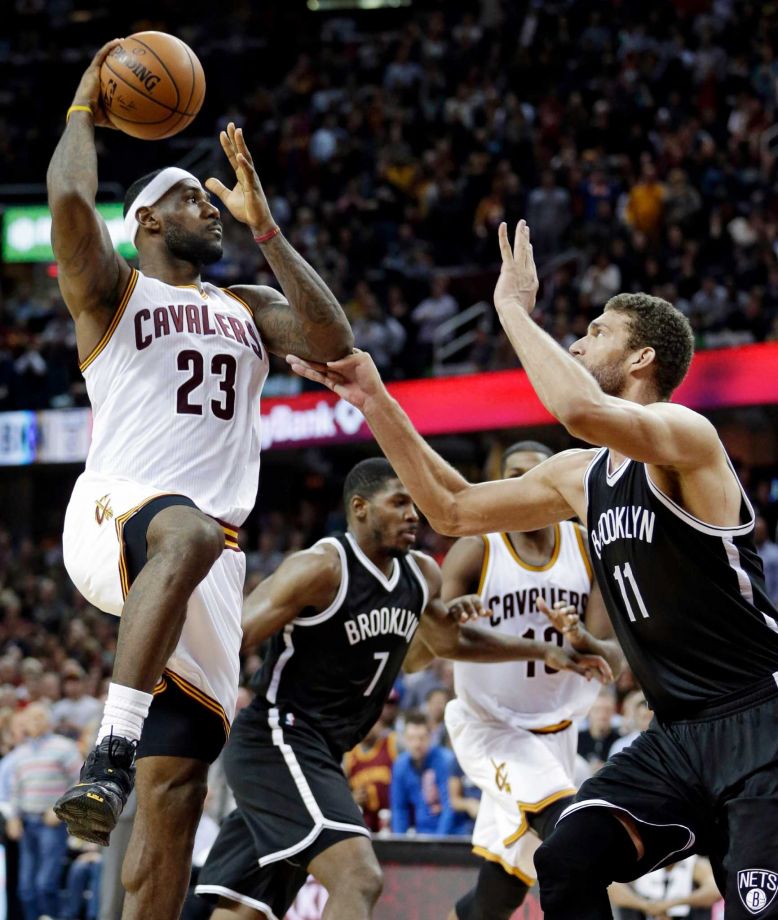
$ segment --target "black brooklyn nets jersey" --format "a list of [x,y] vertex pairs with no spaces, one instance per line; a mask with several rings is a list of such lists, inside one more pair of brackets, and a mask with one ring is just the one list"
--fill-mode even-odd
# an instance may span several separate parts
[[320,613],[308,609],[271,638],[269,650],[254,681],[258,704],[278,709],[283,719],[299,718],[323,733],[334,753],[341,754],[361,740],[378,717],[398,673],[427,602],[428,585],[411,553],[395,559],[389,579],[366,557],[350,533],[319,541],[336,545],[341,559],[341,584],[332,605]]
[[762,566],[753,544],[754,513],[743,493],[739,527],[718,527],[703,523],[676,504],[650,481],[646,465],[628,460],[609,475],[609,452],[604,447],[596,454],[585,475],[591,557],[613,625],[628,662],[655,712],[665,720],[690,714],[726,696],[749,690],[758,684],[778,682],[778,614],[766,596]]

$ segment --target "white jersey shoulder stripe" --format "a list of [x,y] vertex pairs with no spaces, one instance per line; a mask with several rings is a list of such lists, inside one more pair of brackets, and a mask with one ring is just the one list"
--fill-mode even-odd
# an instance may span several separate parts
[[593,582],[594,578],[593,570],[585,544],[585,538],[584,533],[581,527],[574,523],[572,523],[574,533],[582,560],[590,581]]
[[[754,528],[754,510],[746,498],[746,503],[749,513],[749,520],[744,524],[731,527],[712,525],[701,520],[684,509],[658,488],[649,475],[648,466],[643,464],[646,481],[652,493],[666,508],[687,525],[700,532],[714,537],[731,536],[741,536],[749,533]],[[738,478],[738,483],[741,496],[745,494]]]
[[229,288],[219,288],[222,292],[235,300],[248,311],[253,320],[254,317],[254,312],[248,303],[244,300],[238,295]]
[[105,348],[119,324],[119,323],[134,292],[140,273],[132,267],[130,277],[123,293],[116,311],[106,331],[98,343],[84,361],[80,363],[79,368],[82,374],[99,355]]
[[422,590],[423,598],[421,612],[423,613],[427,606],[429,601],[429,586],[416,560],[410,551],[406,557],[409,564],[409,566],[419,581]]
[[489,576],[489,568],[492,555],[491,544],[489,535],[482,535],[481,539],[484,545],[484,552],[481,565],[481,570],[478,583],[477,594],[482,595]]
[[344,549],[340,541],[332,537],[326,537],[316,542],[315,546],[328,545],[333,545],[336,549],[340,558],[341,574],[340,584],[335,597],[330,605],[324,610],[317,614],[307,617],[297,617],[292,622],[299,626],[315,626],[325,621],[335,614],[343,604],[349,585],[349,577],[347,559]]
[[608,448],[603,447],[595,452],[585,470],[583,477],[584,493],[588,513],[589,497],[589,480],[593,466],[607,449]]

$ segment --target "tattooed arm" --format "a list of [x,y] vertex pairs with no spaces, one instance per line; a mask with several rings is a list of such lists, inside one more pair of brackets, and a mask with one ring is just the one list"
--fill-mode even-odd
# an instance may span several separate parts
[[[281,357],[291,352],[315,361],[324,362],[342,357],[350,352],[353,346],[353,337],[349,323],[339,303],[322,279],[278,231],[274,236],[262,244],[262,250],[283,291],[283,295],[266,286],[236,286],[231,289],[252,307],[256,324],[269,351]],[[277,229],[241,129],[231,123],[220,135],[221,145],[236,175],[236,185],[230,190],[215,178],[209,178],[204,185],[219,198],[235,219],[248,225],[256,237]]]
[[52,246],[58,266],[58,281],[63,298],[75,322],[79,359],[85,359],[99,342],[108,327],[130,275],[130,266],[115,252],[107,227],[95,207],[97,187],[97,158],[94,141],[94,126],[105,124],[107,120],[101,107],[99,91],[99,72],[102,62],[118,41],[114,40],[105,45],[96,55],[82,78],[73,101],[74,106],[88,106],[92,111],[78,110],[72,113],[52,157],[47,174],[48,199],[52,218]]
[[340,305],[323,280],[282,235],[279,234],[263,245],[262,250],[282,289],[283,294],[267,286],[232,286],[232,290],[252,307],[257,327],[267,348],[271,353],[284,357],[300,348],[313,360],[323,362],[336,359],[349,353],[353,346],[353,337],[349,323]]

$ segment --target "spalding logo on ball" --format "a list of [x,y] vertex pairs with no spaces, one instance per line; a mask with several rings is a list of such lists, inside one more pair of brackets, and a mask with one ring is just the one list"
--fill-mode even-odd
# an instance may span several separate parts
[[154,140],[171,137],[188,126],[201,108],[205,93],[205,81],[203,69],[197,57],[188,45],[174,36],[156,31],[134,33],[116,46],[103,63],[100,74],[102,100],[108,118],[115,127],[136,138]]

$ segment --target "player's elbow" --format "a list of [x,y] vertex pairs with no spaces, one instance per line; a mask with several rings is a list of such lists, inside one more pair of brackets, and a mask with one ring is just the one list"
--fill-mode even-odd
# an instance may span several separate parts
[[564,406],[556,415],[559,421],[572,436],[590,443],[596,442],[596,435],[598,412],[600,405],[598,401],[587,397],[579,397],[567,401]]
[[481,530],[468,525],[467,516],[462,506],[461,493],[446,491],[444,495],[437,500],[434,507],[428,507],[423,509],[430,525],[437,533],[446,536],[457,537],[471,535],[475,533],[480,534]]
[[316,354],[311,354],[310,359],[323,363],[338,360],[347,356],[354,350],[354,335],[348,322],[344,316],[328,327],[326,336],[310,350]]

